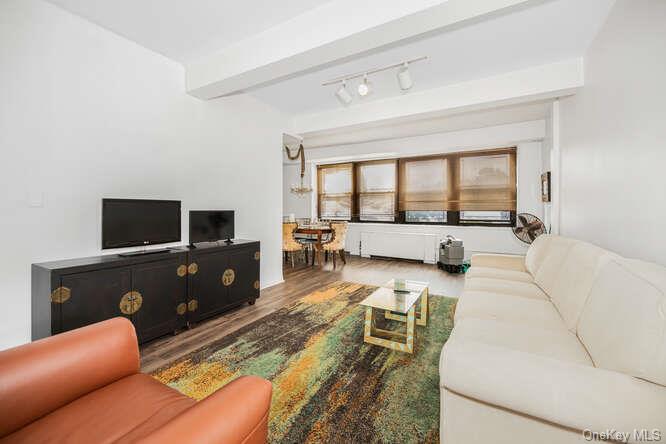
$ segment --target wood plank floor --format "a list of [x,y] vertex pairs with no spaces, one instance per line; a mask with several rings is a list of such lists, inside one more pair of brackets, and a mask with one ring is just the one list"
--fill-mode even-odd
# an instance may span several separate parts
[[426,281],[430,282],[430,293],[434,295],[444,295],[457,298],[462,291],[464,280],[462,275],[452,275],[440,270],[434,265],[406,261],[362,258],[357,256],[348,256],[346,266],[339,261],[335,271],[330,263],[322,267],[311,267],[298,262],[293,270],[290,265],[284,267],[284,282],[261,291],[261,296],[253,307],[247,304],[220,316],[201,323],[174,336],[163,337],[141,347],[142,371],[150,372],[168,364],[173,361],[227,335],[244,326],[332,282],[345,281],[375,285],[379,285],[395,277]]

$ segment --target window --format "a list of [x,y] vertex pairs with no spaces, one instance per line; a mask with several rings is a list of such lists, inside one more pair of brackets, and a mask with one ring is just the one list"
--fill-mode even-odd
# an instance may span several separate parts
[[447,209],[446,205],[448,198],[448,182],[447,159],[443,157],[435,158],[400,159],[400,176],[399,207],[400,211],[443,211]]
[[352,197],[353,191],[352,170],[353,164],[338,164],[334,165],[319,166],[318,171],[318,187],[319,217],[322,219],[345,220],[351,220],[352,210]]
[[447,222],[447,211],[405,211],[405,223],[438,223],[443,224]]
[[[458,167],[459,175],[457,187],[458,197],[457,210],[462,211],[492,211],[496,212],[507,211],[515,211],[516,203],[516,188],[515,151],[498,151],[486,153],[468,153],[460,154],[458,160]],[[479,217],[489,217],[480,213]]]
[[359,221],[385,221],[392,222],[395,220],[396,196],[396,160],[390,160],[388,161],[378,161],[359,163],[357,171],[357,185],[358,195]]
[[364,222],[396,222],[418,224],[479,225],[510,226],[515,225],[516,201],[516,147],[482,151],[473,151],[427,156],[320,166],[318,170],[319,198],[319,216],[323,219],[340,219]]
[[507,223],[511,222],[511,211],[460,211],[460,222],[463,223],[475,222],[498,223]]

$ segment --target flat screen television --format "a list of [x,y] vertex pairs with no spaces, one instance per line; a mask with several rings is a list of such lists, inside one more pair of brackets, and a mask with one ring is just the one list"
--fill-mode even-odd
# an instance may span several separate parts
[[158,244],[181,241],[181,202],[176,200],[113,199],[102,199],[102,248],[105,249]]
[[207,210],[203,211],[190,211],[189,215],[189,236],[190,244],[223,240],[230,241],[234,236],[234,211],[228,210]]

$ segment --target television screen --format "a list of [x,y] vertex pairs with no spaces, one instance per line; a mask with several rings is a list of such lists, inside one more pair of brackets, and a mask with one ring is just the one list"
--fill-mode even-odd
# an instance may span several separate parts
[[190,223],[189,234],[190,244],[202,242],[216,241],[226,239],[232,239],[234,236],[234,211],[226,210],[212,210],[208,211],[190,211]]
[[172,200],[113,199],[102,199],[102,248],[105,249],[176,242],[181,240],[181,202]]

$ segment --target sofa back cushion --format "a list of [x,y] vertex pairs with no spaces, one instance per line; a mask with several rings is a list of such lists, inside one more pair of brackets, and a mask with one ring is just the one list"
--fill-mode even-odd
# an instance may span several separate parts
[[666,268],[658,265],[640,261],[613,257],[600,267],[578,324],[578,336],[587,349],[596,366],[620,372],[666,386]]
[[[552,265],[556,267],[548,273],[548,278],[539,272],[539,280],[540,284],[558,310],[569,330],[575,332],[581,312],[586,302],[600,266],[612,257],[618,257],[612,253],[591,244],[580,241],[574,241],[568,248],[563,260],[559,257]],[[546,260],[542,269],[550,267],[551,263]]]
[[533,276],[535,276],[544,259],[548,253],[548,246],[551,240],[555,236],[544,234],[535,239],[528,249],[525,258],[525,266],[528,272]]
[[570,250],[577,241],[573,239],[559,236],[551,236],[548,244],[546,253],[539,268],[533,276],[536,283],[544,292],[550,296],[554,286],[561,277],[561,268],[567,258]]

